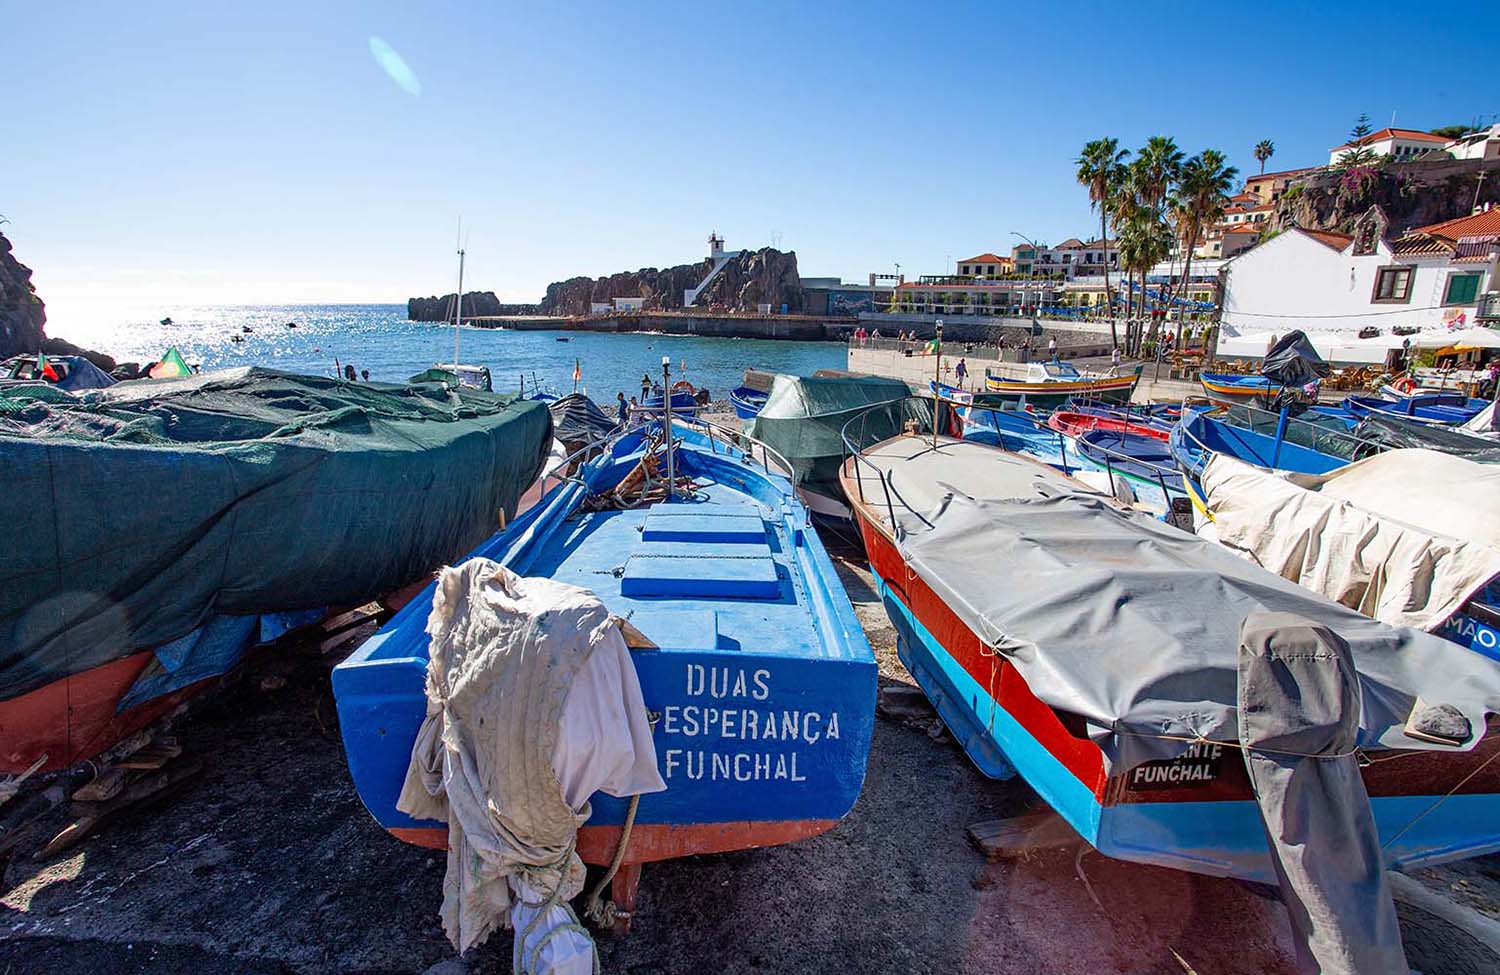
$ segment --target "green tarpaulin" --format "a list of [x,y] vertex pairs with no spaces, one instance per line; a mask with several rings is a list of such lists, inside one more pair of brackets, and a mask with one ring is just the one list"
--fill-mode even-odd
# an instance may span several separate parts
[[496,530],[542,467],[551,439],[552,420],[544,404],[470,390],[359,384],[252,368],[176,379],[122,383],[83,397],[29,396],[35,386],[5,391],[8,408],[0,411],[0,516],[9,540],[0,550],[0,698],[12,697],[56,678],[183,637],[215,614],[248,615],[361,602],[399,587],[458,557]]
[[[792,478],[795,486],[838,501],[844,497],[838,483],[838,471],[845,453],[841,432],[846,424],[873,405],[899,400],[911,394],[905,382],[881,377],[799,377],[778,374],[774,380],[764,408],[746,426],[747,434],[770,445],[793,465]],[[866,422],[872,432],[878,426],[884,439],[900,432],[899,412],[887,411],[872,412]]]

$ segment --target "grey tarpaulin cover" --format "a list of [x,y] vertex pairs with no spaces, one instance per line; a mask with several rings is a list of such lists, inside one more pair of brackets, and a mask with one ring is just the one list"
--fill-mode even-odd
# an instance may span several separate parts
[[1439,748],[1403,735],[1415,697],[1456,707],[1480,730],[1486,713],[1500,710],[1500,669],[1477,654],[1456,653],[1453,644],[1419,630],[1389,627],[1267,572],[1219,545],[1172,528],[1138,512],[1122,511],[1106,498],[1041,486],[1036,498],[976,499],[955,492],[926,516],[934,527],[900,532],[900,548],[910,563],[971,629],[1005,655],[1043,702],[1087,718],[1091,734],[1114,769],[1181,754],[1196,737],[1232,742],[1236,735],[1236,651],[1241,621],[1254,612],[1287,612],[1326,625],[1351,644],[1364,702],[1358,736],[1361,747]]
[[1272,853],[1272,859],[1297,939],[1299,969],[1326,975],[1407,975],[1408,971],[1373,817],[1355,751],[1360,734],[1361,688],[1349,646],[1328,628],[1284,613],[1255,613],[1246,618],[1240,633],[1238,665],[1239,738]]
[[577,829],[590,817],[590,797],[600,789],[616,797],[663,790],[639,682],[617,622],[592,592],[548,579],[520,577],[489,559],[476,558],[441,573],[427,627],[431,640],[426,685],[427,715],[417,737],[398,808],[415,817],[449,822],[448,859],[441,916],[448,936],[459,952],[470,948],[507,921],[517,928],[512,967],[516,973],[590,973],[594,948],[566,902],[581,891],[585,870],[574,850]]
[[1500,442],[1467,430],[1469,427],[1453,428],[1421,423],[1371,411],[1353,430],[1356,437],[1388,449],[1407,448],[1423,448],[1461,456],[1480,463],[1500,463]]
[[619,426],[618,418],[605,414],[602,409],[582,393],[573,393],[547,404],[553,419],[555,437],[569,448],[569,452],[577,450],[610,433]]
[[0,520],[13,540],[0,548],[0,698],[7,698],[57,679],[185,636],[215,615],[250,615],[362,602],[409,582],[469,550],[496,528],[540,470],[550,444],[551,418],[543,405],[476,391],[366,384],[244,368],[174,380],[125,382],[75,398],[49,388],[47,398],[26,399],[28,388],[4,393],[18,409],[0,414]]
[[1436,630],[1500,572],[1500,468],[1429,450],[1405,449],[1384,453],[1319,475],[1268,471],[1219,453],[1210,458],[1201,480],[1212,529],[1220,542],[1246,554],[1258,565],[1385,623]]

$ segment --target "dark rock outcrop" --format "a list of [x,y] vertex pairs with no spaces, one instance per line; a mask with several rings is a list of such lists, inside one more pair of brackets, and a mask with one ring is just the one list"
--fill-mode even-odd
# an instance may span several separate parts
[[45,339],[46,308],[31,283],[32,271],[13,257],[11,243],[0,233],[0,360],[22,353],[37,351]]
[[1309,229],[1351,232],[1356,221],[1373,206],[1379,206],[1389,221],[1388,234],[1395,237],[1406,230],[1468,215],[1475,204],[1475,192],[1479,189],[1478,203],[1500,202],[1500,179],[1491,177],[1479,184],[1482,160],[1437,160],[1386,164],[1380,167],[1314,173],[1291,185],[1282,197],[1270,223],[1273,230],[1296,226]]
[[[706,258],[699,262],[662,269],[646,268],[633,272],[623,272],[598,278],[578,277],[550,284],[539,308],[544,315],[587,316],[593,302],[609,302],[616,297],[639,297],[645,299],[646,311],[667,311],[682,310],[684,292],[697,286],[713,267]],[[795,253],[766,248],[756,251],[746,251],[729,261],[695,303],[697,308],[754,312],[760,303],[770,303],[778,313],[783,302],[792,313],[803,311],[804,299]]]
[[[538,305],[532,304],[502,303],[493,292],[468,292],[464,295],[462,311],[466,319],[472,316],[538,315]],[[408,319],[412,321],[433,322],[452,321],[454,309],[454,292],[440,297],[412,298],[408,300]]]

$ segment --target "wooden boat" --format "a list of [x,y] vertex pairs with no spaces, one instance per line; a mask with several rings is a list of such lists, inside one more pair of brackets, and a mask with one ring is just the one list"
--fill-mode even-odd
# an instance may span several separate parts
[[1485,400],[1468,398],[1461,395],[1410,396],[1399,403],[1377,397],[1354,396],[1346,397],[1342,404],[1354,416],[1361,419],[1373,414],[1392,416],[1417,423],[1444,426],[1459,426],[1471,420],[1490,403]]
[[1214,415],[1210,409],[1188,410],[1169,436],[1169,451],[1184,476],[1184,488],[1194,507],[1205,518],[1209,517],[1200,479],[1209,457],[1215,453],[1223,453],[1263,468],[1313,474],[1324,473],[1350,463],[1347,458],[1327,454],[1288,440],[1284,435],[1267,435],[1245,427],[1232,425]]
[[1069,410],[1057,410],[1048,416],[1047,425],[1054,430],[1069,436],[1078,437],[1097,431],[1105,431],[1158,440],[1165,442],[1169,435],[1169,428],[1134,421],[1112,412],[1088,412]]
[[1142,368],[1127,376],[1107,376],[1083,373],[1067,362],[1048,361],[1023,364],[1006,364],[986,370],[985,391],[977,402],[1005,399],[1017,400],[1024,397],[1027,403],[1041,407],[1060,407],[1075,397],[1119,403],[1129,403],[1139,379]]
[[[1386,627],[1293,585],[1214,544],[1131,512],[1040,462],[965,440],[907,434],[862,448],[854,442],[842,472],[885,607],[897,631],[901,658],[978,769],[997,779],[1019,774],[1088,842],[1109,857],[1274,883],[1263,822],[1241,757],[1232,744],[1238,620],[1268,607],[1322,622],[1356,646],[1362,681],[1373,663],[1446,681],[1445,668],[1460,670],[1493,697],[1496,675],[1479,659],[1430,664],[1448,651],[1422,632]],[[1500,735],[1481,720],[1471,751],[1435,751],[1384,723],[1363,774],[1388,867],[1411,867],[1500,850]],[[1431,687],[1403,686],[1373,676],[1369,681],[1403,702]],[[1175,719],[1154,727],[1140,709],[1141,694]],[[1136,588],[1090,600],[1088,589],[1120,584],[1127,576]],[[1127,634],[1137,641],[1128,659],[1121,654]],[[1123,701],[1117,710],[1108,706],[1112,688]],[[1407,653],[1419,653],[1429,666],[1417,667]]]
[[[861,790],[874,717],[877,665],[837,574],[789,481],[698,425],[674,422],[676,472],[692,481],[691,495],[624,510],[600,510],[597,504],[637,469],[649,448],[644,427],[619,434],[575,476],[551,489],[541,503],[470,553],[496,560],[522,575],[544,576],[589,588],[615,613],[627,618],[660,648],[631,651],[647,706],[655,713],[653,740],[667,791],[642,797],[615,885],[615,900],[628,910],[643,862],[786,843],[827,831],[849,811]],[[424,687],[433,586],[428,588],[332,673],[348,764],[362,800],[379,824],[406,842],[440,849],[447,841],[445,824],[411,819],[395,807],[426,706]],[[598,793],[578,838],[578,852],[588,863],[609,864],[620,840],[627,802]],[[754,445],[761,459],[774,453]]]
[[741,419],[752,419],[757,416],[766,403],[769,393],[746,386],[741,386],[734,389],[730,394],[729,398],[737,416]]
[[1087,431],[1073,438],[1082,459],[1094,469],[1125,480],[1131,484],[1138,498],[1162,510],[1170,507],[1171,499],[1185,495],[1184,476],[1176,465],[1165,436],[1145,435],[1124,429],[1099,428]]
[[1209,398],[1219,403],[1245,403],[1259,398],[1264,400],[1272,398],[1286,387],[1263,376],[1213,373],[1204,372],[1199,375],[1200,384]]

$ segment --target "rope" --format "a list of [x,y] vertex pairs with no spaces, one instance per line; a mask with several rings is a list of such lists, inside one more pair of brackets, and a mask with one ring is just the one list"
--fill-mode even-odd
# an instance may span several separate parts
[[614,877],[623,863],[639,805],[640,795],[636,793],[631,798],[613,859],[607,871],[595,884],[589,894],[585,907],[585,916],[599,926],[612,926],[619,910],[612,900],[603,900],[602,895],[604,889]]
[[1382,845],[1381,849],[1384,850],[1415,826],[1420,821],[1438,808],[1468,782],[1482,771],[1490,764],[1500,757],[1500,751],[1497,751],[1462,779],[1445,794],[1420,814],[1414,818],[1405,826]]
[[520,971],[516,975],[539,975],[541,951],[553,938],[566,931],[578,933],[590,943],[593,975],[600,975],[600,964],[597,947],[588,931],[579,921],[571,906],[561,899],[562,886],[566,883],[569,863],[575,852],[577,836],[575,831],[564,854],[557,860],[550,864],[543,865],[535,870],[556,869],[559,873],[558,882],[545,900],[537,904],[520,899],[528,906],[536,907],[537,911],[524,929],[515,935],[518,948],[525,945],[527,939],[553,907],[561,906],[571,920],[559,925],[541,937],[526,956]]

